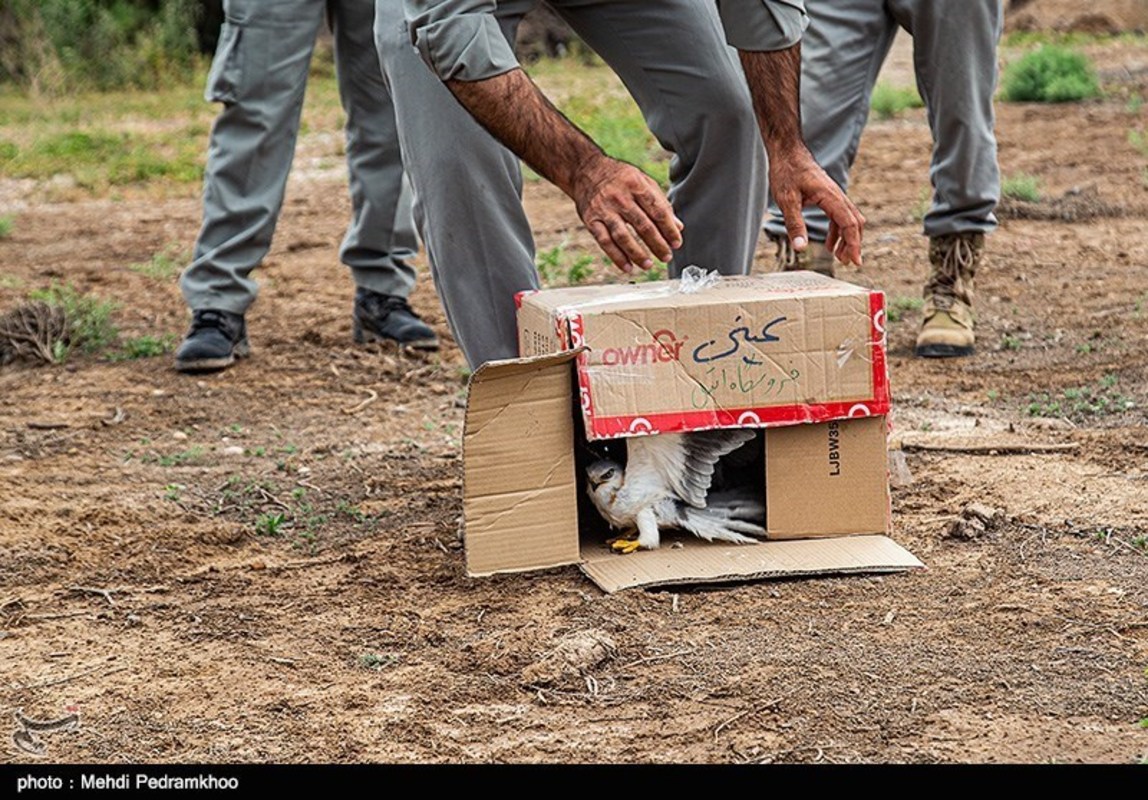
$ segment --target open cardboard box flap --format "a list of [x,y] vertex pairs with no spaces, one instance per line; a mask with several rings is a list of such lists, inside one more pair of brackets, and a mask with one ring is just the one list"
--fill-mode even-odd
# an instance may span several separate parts
[[468,575],[482,576],[576,564],[605,592],[641,586],[740,581],[770,578],[868,572],[889,572],[924,566],[921,562],[886,536],[870,535],[764,542],[752,545],[718,545],[686,537],[667,537],[661,549],[622,555],[612,552],[603,541],[579,542],[578,482],[575,470],[574,363],[582,348],[550,355],[485,363],[471,378],[464,433],[464,537]]

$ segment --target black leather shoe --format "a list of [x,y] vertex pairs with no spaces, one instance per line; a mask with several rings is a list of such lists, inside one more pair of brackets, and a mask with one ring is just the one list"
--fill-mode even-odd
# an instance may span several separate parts
[[439,342],[435,333],[410,307],[404,298],[377,292],[360,287],[356,289],[353,314],[353,336],[356,343],[388,341],[419,350],[438,350]]
[[189,332],[175,354],[175,370],[182,372],[206,372],[222,370],[233,364],[236,359],[248,356],[250,352],[243,315],[216,309],[194,310]]

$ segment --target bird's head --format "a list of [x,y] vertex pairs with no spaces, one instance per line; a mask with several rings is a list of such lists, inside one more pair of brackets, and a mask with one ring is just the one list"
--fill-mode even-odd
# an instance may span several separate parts
[[621,466],[616,462],[606,459],[602,459],[593,462],[587,466],[586,473],[589,491],[593,494],[601,487],[617,488],[621,486],[623,478],[623,471]]

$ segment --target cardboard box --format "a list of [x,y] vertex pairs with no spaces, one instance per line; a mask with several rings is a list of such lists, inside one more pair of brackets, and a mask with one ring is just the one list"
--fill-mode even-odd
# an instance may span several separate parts
[[884,294],[806,271],[718,279],[715,284],[690,293],[682,291],[682,282],[588,286],[523,293],[518,300],[520,354],[527,357],[586,347],[577,360],[579,394],[587,439],[596,440],[633,435],[750,426],[775,426],[887,414],[890,404],[885,351]]
[[[889,502],[886,457],[888,395],[881,295],[807,272],[754,279],[724,279],[723,300],[684,298],[673,283],[550,290],[521,298],[520,331],[527,358],[486,363],[471,377],[464,437],[464,535],[468,574],[475,576],[576,565],[606,592],[637,586],[740,581],[772,577],[899,571],[924,565],[889,538]],[[607,547],[608,526],[586,502],[576,459],[577,437],[606,440],[627,435],[635,419],[677,430],[750,426],[764,428],[766,525],[771,540],[750,546],[709,543],[687,535],[665,534],[661,549],[620,555]],[[809,352],[737,334],[738,346],[762,372],[805,366],[790,393],[751,398],[744,406],[715,404],[700,417],[680,406],[693,364],[683,367],[681,353],[715,339],[711,323],[725,330],[778,331],[779,342],[799,340],[809,346]],[[637,347],[626,366],[642,368],[617,371],[614,357],[601,355],[609,348]],[[642,338],[652,328],[657,347],[644,350]],[[671,340],[660,331],[671,331],[681,348],[663,346]],[[785,319],[767,330],[759,320]]]

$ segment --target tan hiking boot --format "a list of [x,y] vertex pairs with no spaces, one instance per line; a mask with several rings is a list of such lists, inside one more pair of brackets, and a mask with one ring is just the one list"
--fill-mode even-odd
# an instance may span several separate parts
[[930,252],[931,272],[924,290],[923,323],[917,338],[915,352],[918,357],[941,358],[969,356],[975,352],[973,301],[973,281],[984,249],[984,233],[975,232],[952,234],[930,238]]
[[815,240],[810,240],[806,249],[799,253],[794,251],[787,236],[775,236],[771,234],[769,238],[776,246],[775,261],[778,271],[811,270],[830,277],[834,277],[834,257],[824,244]]

